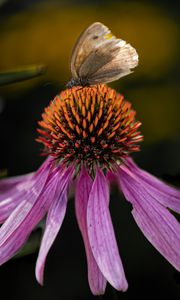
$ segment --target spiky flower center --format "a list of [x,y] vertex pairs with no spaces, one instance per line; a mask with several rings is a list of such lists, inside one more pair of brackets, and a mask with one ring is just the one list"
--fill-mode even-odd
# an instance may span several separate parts
[[89,169],[92,169],[98,165],[102,168],[111,168],[114,163],[116,163],[133,151],[139,151],[139,147],[138,142],[142,141],[142,135],[137,131],[141,123],[135,121],[135,112],[131,107],[129,102],[124,100],[123,96],[119,94],[114,90],[104,85],[99,85],[90,87],[73,87],[62,92],[53,99],[42,115],[42,121],[39,122],[41,129],[37,129],[41,136],[37,140],[45,145],[43,154],[53,156],[68,165],[74,162],[77,166],[83,164]]

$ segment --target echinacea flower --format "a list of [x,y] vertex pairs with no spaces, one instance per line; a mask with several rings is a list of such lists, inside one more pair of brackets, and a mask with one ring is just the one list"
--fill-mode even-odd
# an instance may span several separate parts
[[138,167],[129,156],[132,151],[139,151],[138,143],[142,141],[142,136],[139,131],[140,122],[135,121],[135,112],[124,98],[106,85],[99,85],[90,87],[73,87],[62,92],[54,98],[44,112],[38,130],[40,134],[38,141],[44,145],[43,154],[48,157],[37,172],[22,176],[8,179],[4,179],[0,181],[1,192],[0,197],[0,220],[3,224],[0,229],[0,265],[9,260],[24,244],[32,231],[41,220],[47,214],[45,230],[42,239],[36,266],[36,277],[39,283],[43,285],[43,276],[46,257],[59,231],[65,215],[68,199],[68,189],[72,182],[76,184],[75,203],[76,216],[84,242],[87,259],[89,285],[92,293],[96,295],[104,293],[107,281],[116,289],[125,291],[128,286],[115,237],[109,209],[109,186],[113,178],[118,184],[120,189],[133,207],[132,214],[137,224],[147,238],[154,246],[176,269],[180,271],[180,225],[170,210],[180,212],[180,191],[166,184]]

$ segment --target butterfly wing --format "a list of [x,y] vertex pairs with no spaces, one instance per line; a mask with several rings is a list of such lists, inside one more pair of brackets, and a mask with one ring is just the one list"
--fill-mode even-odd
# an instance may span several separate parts
[[113,36],[109,29],[104,25],[100,23],[96,22],[90,26],[82,33],[77,42],[73,50],[71,61],[71,69],[72,75],[74,79],[81,78],[88,78],[89,84],[95,84],[99,82],[104,83],[112,81],[131,73],[131,68],[134,68],[138,63],[138,56],[136,50],[129,44],[124,41]]
[[[135,49],[129,44],[122,40],[120,40],[121,46],[119,45],[113,46],[110,51],[111,55],[111,60],[107,61],[99,68],[88,77],[89,79],[89,84],[96,84],[100,82],[102,83],[106,83],[111,82],[129,74],[133,72],[132,71],[131,69],[135,68],[138,64],[138,55]],[[100,54],[104,50],[100,49],[99,49]],[[125,43],[123,46],[122,42],[124,42]],[[80,76],[82,76],[81,73]]]
[[78,78],[79,76],[79,71],[84,62],[89,56],[91,54],[101,45],[105,43],[107,40],[108,36],[110,37],[111,35],[110,30],[104,25],[98,22],[95,22],[82,32],[75,45],[72,52],[71,63],[71,71],[73,78]]

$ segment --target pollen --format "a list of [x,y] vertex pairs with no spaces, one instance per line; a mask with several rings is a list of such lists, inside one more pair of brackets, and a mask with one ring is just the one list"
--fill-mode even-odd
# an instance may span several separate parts
[[141,142],[143,138],[138,129],[142,123],[135,120],[136,113],[132,108],[130,103],[121,95],[114,90],[104,85],[100,84],[95,86],[87,87],[76,86],[62,92],[53,99],[42,115],[42,119],[39,123],[39,129],[37,129],[40,135],[37,141],[45,145],[42,154],[54,156],[58,160],[68,165],[72,163],[80,166],[83,164],[88,168],[92,170],[98,166],[102,168],[110,169],[115,164],[121,162],[123,158],[127,156],[132,152],[140,150],[139,142]]

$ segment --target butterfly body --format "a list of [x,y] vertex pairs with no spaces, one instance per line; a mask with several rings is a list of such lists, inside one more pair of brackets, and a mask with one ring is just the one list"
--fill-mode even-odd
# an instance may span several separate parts
[[131,69],[137,66],[138,62],[138,55],[135,49],[130,44],[125,41],[121,39],[116,38],[111,32],[103,23],[95,22],[82,32],[76,43],[72,52],[71,63],[71,67],[72,79],[68,82],[67,87],[71,87],[80,85],[85,86],[94,85],[100,83],[106,83],[111,82],[129,74],[133,72]]
[[74,86],[80,86],[85,87],[83,86],[88,86],[90,85],[89,82],[88,78],[78,78],[76,79],[72,78],[66,85],[67,88],[72,88]]

